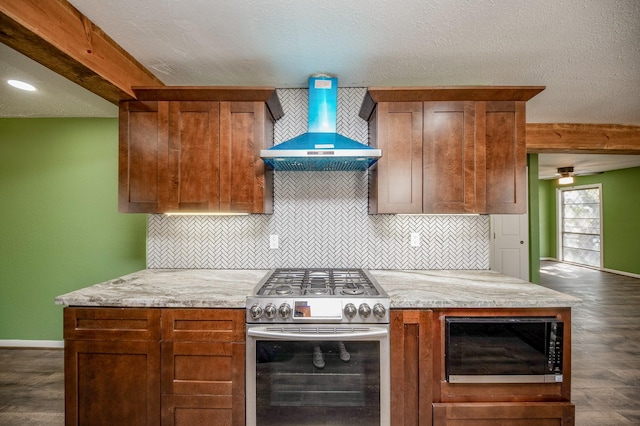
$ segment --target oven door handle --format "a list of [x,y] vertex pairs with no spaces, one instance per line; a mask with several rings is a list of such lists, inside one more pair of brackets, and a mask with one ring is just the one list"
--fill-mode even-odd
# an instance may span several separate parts
[[381,327],[362,327],[351,329],[342,329],[339,327],[321,327],[296,328],[290,327],[283,328],[265,327],[256,327],[247,329],[247,335],[253,337],[258,337],[283,340],[287,339],[324,340],[330,338],[334,339],[338,337],[342,340],[369,340],[372,338],[383,338],[388,336],[389,332],[387,328]]

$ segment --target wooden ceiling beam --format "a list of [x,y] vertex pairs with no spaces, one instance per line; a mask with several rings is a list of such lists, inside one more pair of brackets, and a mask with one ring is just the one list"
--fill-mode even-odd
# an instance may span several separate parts
[[132,86],[164,86],[163,83],[86,17],[65,0],[0,0],[0,41],[30,58],[103,98],[115,104],[124,99],[136,99]]
[[640,126],[608,124],[547,123],[526,123],[526,141],[527,153],[553,153],[618,154],[640,154]]

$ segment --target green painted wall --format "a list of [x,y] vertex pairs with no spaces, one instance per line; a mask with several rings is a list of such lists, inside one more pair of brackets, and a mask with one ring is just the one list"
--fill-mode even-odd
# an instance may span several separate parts
[[539,201],[539,189],[537,184],[538,180],[538,154],[531,154],[527,156],[528,166],[528,183],[529,241],[529,281],[536,283],[540,283],[540,238],[538,238],[540,231],[540,210],[538,209]]
[[[574,182],[575,186],[598,183],[602,183],[603,223],[603,240],[604,268],[619,271],[640,274],[640,167],[606,172],[600,175],[577,177]],[[541,200],[543,192],[545,202],[540,204],[540,215],[545,217],[545,221],[541,221],[541,257],[556,257],[556,196],[557,180],[539,182]]]
[[25,118],[21,119],[0,119],[0,232],[0,339],[37,340],[62,340],[62,307],[54,304],[54,296],[145,268],[146,215],[126,215],[117,213],[117,160],[118,126],[116,118]]
[[539,235],[540,239],[540,258],[556,258],[556,249],[554,233],[556,228],[555,195],[555,187],[552,180],[539,180],[539,207],[540,231]]

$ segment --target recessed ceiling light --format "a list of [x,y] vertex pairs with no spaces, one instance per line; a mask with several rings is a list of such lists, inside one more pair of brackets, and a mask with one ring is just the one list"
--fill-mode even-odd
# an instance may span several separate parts
[[36,91],[37,89],[32,85],[28,83],[18,80],[7,80],[7,83],[12,86],[22,90],[29,91]]

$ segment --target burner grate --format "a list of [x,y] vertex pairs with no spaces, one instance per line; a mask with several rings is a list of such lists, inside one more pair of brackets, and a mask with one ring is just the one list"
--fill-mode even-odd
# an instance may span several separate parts
[[282,268],[275,270],[258,291],[257,294],[266,296],[283,295],[353,296],[375,296],[380,295],[375,286],[361,269],[306,269]]

